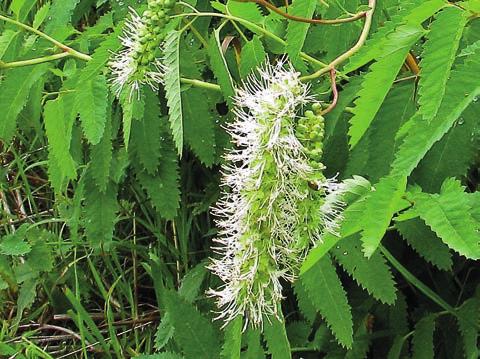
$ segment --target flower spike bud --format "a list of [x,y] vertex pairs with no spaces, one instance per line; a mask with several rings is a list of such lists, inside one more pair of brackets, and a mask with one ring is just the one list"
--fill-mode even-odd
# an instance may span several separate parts
[[[244,317],[246,326],[262,327],[264,318],[279,316],[278,310],[282,297],[282,283],[295,281],[300,266],[310,247],[320,242],[323,231],[332,228],[340,213],[337,200],[327,205],[329,196],[340,188],[334,181],[326,179],[322,173],[324,166],[320,163],[323,138],[323,118],[312,111],[306,111],[303,117],[298,116],[313,99],[309,92],[309,86],[300,81],[300,74],[288,63],[280,60],[276,65],[267,64],[258,69],[258,75],[249,77],[234,97],[236,120],[227,127],[235,147],[225,155],[223,184],[225,188],[223,195],[212,211],[215,216],[219,231],[214,250],[218,257],[214,259],[209,267],[224,283],[219,289],[209,291],[210,295],[216,298],[219,309],[218,317],[228,322],[239,316]],[[313,181],[315,189],[310,188]]]
[[163,80],[164,71],[160,59],[161,44],[165,36],[164,29],[169,19],[168,13],[171,11],[175,2],[171,0],[148,0],[148,8],[141,16],[132,8],[130,8],[130,19],[126,21],[123,34],[120,38],[123,47],[119,52],[115,53],[109,65],[112,73],[112,77],[111,81],[117,96],[127,87],[130,97],[135,93],[139,94],[140,90],[143,85],[149,85],[154,91],[158,90],[158,86]]

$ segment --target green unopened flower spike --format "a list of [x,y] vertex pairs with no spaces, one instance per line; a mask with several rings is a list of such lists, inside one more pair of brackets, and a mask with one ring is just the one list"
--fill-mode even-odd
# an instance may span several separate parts
[[162,82],[163,76],[163,71],[159,54],[161,44],[165,36],[164,28],[169,20],[168,14],[175,4],[175,0],[148,0],[148,8],[140,17],[134,9],[130,8],[131,15],[130,19],[126,21],[123,34],[121,38],[123,49],[116,53],[110,64],[113,86],[118,96],[127,86],[130,96],[136,92],[138,93],[142,85],[147,84],[154,90],[158,90],[158,84]]
[[259,78],[250,77],[234,98],[236,106],[236,120],[227,128],[236,148],[227,153],[223,182],[226,190],[214,209],[220,231],[216,241],[218,246],[215,250],[219,257],[211,262],[210,269],[225,283],[217,290],[209,290],[210,295],[216,297],[219,310],[218,318],[223,318],[227,323],[239,315],[244,317],[245,325],[262,326],[264,318],[276,316],[282,296],[282,281],[293,281],[306,254],[311,246],[321,242],[321,235],[326,230],[333,231],[340,215],[341,203],[338,195],[343,188],[333,180],[325,178],[321,162],[323,135],[323,117],[311,111],[306,111],[304,117],[298,117],[304,107],[313,101],[308,86],[300,81],[299,75],[290,64],[279,62],[275,65],[266,65],[259,70]]

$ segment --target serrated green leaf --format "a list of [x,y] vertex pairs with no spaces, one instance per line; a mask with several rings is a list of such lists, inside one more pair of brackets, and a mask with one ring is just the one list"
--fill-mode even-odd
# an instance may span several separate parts
[[428,315],[417,322],[414,333],[413,338],[413,354],[412,359],[427,359],[435,357],[434,348],[433,338],[435,327],[435,323],[436,315]]
[[[288,55],[293,64],[300,69],[305,70],[307,69],[300,59],[300,53],[303,47],[310,24],[296,21],[289,21],[287,26],[286,41],[287,42],[286,49]],[[295,16],[311,19],[317,6],[317,0],[294,0],[291,6],[289,6],[289,14]]]
[[480,324],[480,301],[476,296],[465,301],[459,309],[458,308],[456,319],[457,319],[459,328],[462,335],[464,346],[464,354],[467,359],[473,359],[478,358],[480,351],[478,345],[479,332],[478,328]]
[[239,71],[242,78],[246,77],[250,72],[261,65],[265,60],[267,55],[266,54],[262,43],[259,37],[255,35],[252,39],[245,44],[242,49]]
[[351,147],[355,146],[365,133],[380,108],[396,77],[405,60],[411,46],[423,33],[423,29],[418,27],[403,26],[395,35],[391,40],[393,44],[389,45],[385,55],[380,58],[371,66],[368,74],[364,77],[364,81],[357,100],[355,100],[354,115],[350,121],[351,126],[348,133],[350,137],[349,143]]
[[298,306],[303,317],[308,323],[313,324],[316,318],[317,311],[309,297],[303,285],[302,286],[299,280],[295,284],[294,289],[297,301]]
[[398,31],[402,31],[401,26],[405,25],[412,26],[418,26],[434,14],[440,9],[445,6],[444,0],[431,0],[427,1],[419,0],[403,1],[396,5],[397,13],[393,15],[389,21],[388,21],[374,33],[358,53],[351,57],[348,63],[343,70],[347,73],[355,70],[368,63],[374,59],[383,56],[385,52],[385,47],[389,45],[391,39],[393,34]]
[[376,186],[376,190],[366,199],[366,204],[364,216],[364,220],[362,224],[363,229],[361,238],[365,255],[369,258],[374,253],[386,232],[388,227],[395,212],[398,211],[402,201],[402,197],[406,188],[406,177],[383,177]]
[[80,0],[54,0],[50,9],[48,16],[48,20],[45,26],[44,32],[53,38],[59,41],[62,41],[66,39],[70,33],[69,27],[67,26],[71,20],[73,12],[77,6],[80,2]]
[[174,291],[166,291],[164,296],[165,306],[170,315],[171,321],[175,329],[174,339],[182,349],[187,358],[210,359],[215,359],[220,357],[220,344],[218,340],[218,334],[209,320],[199,313],[193,305],[188,303]]
[[160,350],[165,347],[165,346],[170,340],[173,337],[175,330],[171,322],[170,316],[167,311],[163,316],[155,334],[155,349]]
[[0,239],[0,252],[5,255],[17,256],[21,256],[26,254],[31,251],[31,245],[25,241],[23,236],[20,232],[20,236],[16,231]]
[[419,193],[414,195],[414,208],[419,215],[425,222],[450,248],[467,257],[473,259],[480,259],[480,245],[478,233],[479,228],[479,224],[475,221],[470,213],[471,209],[469,200],[463,188],[457,183],[450,186],[447,180],[440,194],[435,194]]
[[247,3],[239,1],[233,0],[228,0],[227,6],[228,12],[235,16],[242,18],[251,22],[259,24],[263,22],[264,18],[260,9],[257,4],[251,3]]
[[0,140],[9,143],[14,134],[16,126],[17,118],[23,108],[26,104],[32,87],[46,72],[48,68],[48,64],[41,64],[34,67],[25,67],[10,69],[1,84],[0,99],[0,125]]
[[419,111],[423,116],[425,121],[430,121],[436,114],[445,92],[445,87],[450,74],[450,70],[455,58],[464,27],[467,22],[467,16],[464,10],[454,7],[450,7],[441,11],[431,25],[424,48],[420,65],[420,80],[418,86],[418,102],[420,107]]
[[233,105],[232,100],[235,94],[235,91],[232,78],[225,58],[222,52],[222,47],[220,41],[220,30],[218,29],[213,32],[210,38],[208,51],[210,60],[211,68],[222,90],[224,99],[226,100],[229,105]]
[[426,260],[442,270],[450,270],[452,266],[452,258],[448,248],[435,233],[430,230],[421,219],[416,218],[403,222],[397,222],[395,226],[399,231],[404,239],[411,245],[414,250],[418,253]]
[[140,184],[146,191],[150,199],[153,206],[162,217],[166,219],[173,219],[176,215],[179,205],[180,196],[179,183],[179,173],[177,157],[174,151],[173,146],[169,146],[170,142],[167,137],[167,133],[163,132],[166,144],[162,152],[162,161],[157,171],[154,175],[150,175],[137,166],[136,175]]
[[19,33],[19,32],[13,30],[7,29],[2,31],[2,34],[0,34],[0,60],[1,60],[7,51],[11,44],[12,44]]
[[81,71],[78,82],[80,84],[90,81],[102,72],[106,67],[109,60],[113,53],[117,51],[121,46],[119,37],[122,30],[122,26],[116,26],[115,31],[106,36],[105,38],[94,51],[92,58]]
[[95,145],[99,143],[103,135],[105,127],[105,120],[107,113],[108,95],[108,91],[106,79],[104,75],[98,75],[84,82],[80,82],[77,90],[76,103],[75,105],[79,113],[83,131],[87,139],[91,144]]
[[25,310],[31,307],[35,300],[37,293],[36,288],[38,284],[38,279],[29,279],[21,285],[17,301],[17,309],[16,320],[17,324],[20,320],[24,311]]
[[212,114],[205,99],[207,95],[200,89],[193,88],[186,91],[182,94],[182,104],[184,115],[184,128],[185,140],[202,163],[209,167],[214,163],[215,157],[215,128],[216,119]]
[[160,105],[157,95],[150,91],[147,91],[145,95],[145,105],[143,118],[132,123],[131,140],[131,146],[132,146],[136,156],[147,173],[154,174],[157,170],[160,164],[161,158],[162,144],[165,139],[162,140],[162,123],[169,120],[165,117],[160,117]]
[[10,5],[10,9],[16,16],[18,21],[25,21],[33,7],[35,6],[36,0],[13,0]]
[[125,147],[127,151],[129,147],[132,124],[132,120],[140,120],[143,118],[145,109],[144,105],[145,93],[142,91],[140,91],[139,96],[131,96],[130,91],[126,88],[124,88],[119,97],[120,102],[122,105],[122,122],[123,138]]
[[319,260],[307,271],[301,274],[298,285],[302,285],[317,310],[325,320],[340,344],[350,349],[353,341],[353,324],[351,310],[344,290],[329,256],[324,256]]
[[242,317],[237,317],[225,327],[224,343],[223,348],[221,354],[221,358],[230,359],[240,359],[241,346],[242,342]]
[[200,293],[202,284],[203,283],[208,272],[206,266],[205,262],[201,262],[193,268],[189,270],[182,280],[181,286],[178,291],[179,295],[183,297],[187,302],[192,303],[197,297]]
[[182,105],[180,83],[180,68],[179,49],[181,33],[178,31],[170,31],[164,41],[164,59],[165,73],[164,80],[166,96],[169,112],[169,120],[175,145],[180,156],[182,155],[183,147],[183,122]]
[[338,263],[365,289],[374,297],[384,303],[393,304],[396,298],[396,289],[390,269],[386,264],[385,260],[381,254],[376,252],[368,259],[363,255],[360,242],[358,236],[354,236],[342,239],[333,247],[331,251]]
[[395,151],[402,142],[395,137],[402,124],[406,122],[413,114],[415,110],[415,82],[394,85],[385,100],[371,125],[368,135],[368,158],[361,173],[367,174],[372,182],[378,181],[382,177],[388,174],[390,170],[390,166],[394,158]]
[[34,18],[32,27],[36,29],[38,29],[42,24],[45,20],[47,16],[50,9],[50,2],[47,2],[37,11]]
[[475,77],[480,71],[480,48],[475,55],[471,55],[466,61],[455,68],[452,72],[450,80],[447,83],[445,95],[435,118],[429,122],[424,121],[417,116],[413,118],[414,123],[410,126],[416,130],[409,131],[397,152],[392,167],[392,174],[409,176],[433,145],[443,137],[472,101],[480,95],[480,84]]
[[108,251],[112,243],[113,233],[117,215],[118,207],[116,186],[110,183],[104,193],[97,190],[95,186],[90,179],[85,186],[85,227],[87,239],[93,248]]
[[109,182],[111,165],[113,156],[112,141],[112,121],[110,107],[110,103],[107,102],[108,109],[106,114],[105,123],[105,129],[99,143],[93,146],[91,150],[90,173],[96,185],[101,192],[105,192]]
[[48,242],[49,242],[49,237],[53,236],[49,232],[45,231],[37,231],[33,230],[28,232],[29,241],[33,243],[32,249],[28,255],[25,263],[29,266],[29,268],[35,272],[50,272],[53,268],[54,263],[54,259],[51,247]]
[[[330,233],[325,233],[322,239],[322,243],[311,249],[303,263],[300,270],[300,274],[307,272],[310,268],[314,266],[317,261],[321,260],[336,243],[342,238],[346,238],[358,232],[362,229],[363,214],[365,210],[365,197],[370,193],[371,187],[370,183],[366,180],[359,176],[353,178],[355,185],[348,185],[349,189],[344,197],[344,201],[349,205],[343,212],[343,218],[337,235]],[[355,197],[349,199],[349,194],[356,193]],[[348,182],[348,179],[343,183]]]
[[55,100],[47,102],[44,107],[44,123],[49,145],[49,176],[56,191],[60,192],[64,186],[68,181],[76,178],[76,165],[70,152],[70,146],[72,135],[72,128],[75,117],[73,110],[73,99],[68,96],[62,96]]
[[434,144],[419,164],[412,174],[411,178],[416,183],[426,192],[433,193],[439,191],[444,180],[449,177],[458,177],[465,176],[475,159],[477,154],[480,129],[478,118],[480,114],[480,108],[474,102],[464,111],[456,123],[441,140]]
[[276,318],[272,318],[264,324],[264,331],[263,333],[272,359],[291,359],[291,354],[290,345],[287,336],[285,328],[285,323]]

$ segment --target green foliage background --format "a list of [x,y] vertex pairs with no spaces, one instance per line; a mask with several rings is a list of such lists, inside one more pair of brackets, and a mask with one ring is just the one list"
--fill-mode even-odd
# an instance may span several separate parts
[[[144,87],[140,97],[116,96],[110,87],[108,61],[120,47],[119,37],[130,7],[143,11],[146,0],[7,0],[0,2],[0,14],[30,26],[92,59],[62,53],[52,42],[13,23],[0,20],[0,310],[2,317],[0,356],[20,358],[80,357],[201,358],[477,358],[480,321],[479,265],[480,253],[479,138],[480,116],[480,3],[476,0],[453,2],[438,0],[377,0],[370,36],[362,48],[337,68],[338,104],[327,116],[324,160],[329,175],[345,179],[358,175],[338,236],[325,234],[323,243],[312,249],[293,288],[286,285],[282,320],[268,322],[262,330],[243,327],[239,319],[226,326],[212,319],[216,308],[204,290],[221,284],[206,268],[216,230],[208,210],[219,197],[221,155],[230,143],[222,125],[232,120],[233,90],[262,62],[286,55],[304,76],[313,73],[355,45],[364,20],[338,25],[316,25],[290,21],[251,2],[188,0],[189,5],[206,14],[190,24],[192,8],[178,3],[174,10],[177,16],[167,24],[164,45],[165,84],[156,92]],[[337,18],[367,8],[361,0],[294,0],[287,11],[301,17]],[[332,100],[328,75],[311,79],[312,93],[327,104]],[[54,55],[51,61],[29,66],[9,66],[15,62]],[[408,54],[419,63],[420,73],[404,64]]]

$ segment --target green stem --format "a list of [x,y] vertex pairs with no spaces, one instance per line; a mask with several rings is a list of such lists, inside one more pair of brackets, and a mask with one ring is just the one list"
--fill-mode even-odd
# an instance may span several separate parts
[[413,285],[434,302],[446,311],[455,316],[455,309],[446,302],[439,296],[411,273],[399,262],[396,259],[386,248],[381,245],[380,244],[379,249],[396,270],[409,282]]
[[39,64],[56,60],[71,56],[69,53],[65,52],[61,53],[28,60],[26,60],[11,62],[7,63],[0,61],[0,69],[13,68],[19,67],[28,66]]
[[370,10],[366,13],[364,26],[357,42],[353,47],[333,60],[332,62],[325,67],[310,75],[305,76],[300,79],[303,81],[310,81],[319,77],[328,72],[332,69],[336,69],[336,67],[342,63],[358,51],[364,44],[369,34],[372,22],[373,14],[375,10],[376,4],[376,0],[369,0],[369,4]]
[[[187,16],[206,17],[204,16],[213,17],[218,17],[227,19],[233,21],[237,21],[245,26],[255,30],[270,38],[276,42],[285,46],[287,45],[286,41],[281,38],[258,25],[255,24],[247,20],[231,15],[224,14],[218,13],[204,12],[199,13],[186,13],[173,16],[171,17],[183,17]],[[315,65],[323,67],[328,67],[328,65],[322,62],[303,52],[300,52],[300,57],[306,60]]]
[[219,85],[194,79],[185,78],[181,77],[181,83],[185,84],[189,84],[195,87],[197,87],[215,91],[221,91],[221,89]]
[[0,20],[13,24],[37,35],[52,43],[61,49],[65,52],[72,56],[85,61],[89,61],[91,58],[90,56],[77,51],[65,45],[44,33],[30,26],[10,18],[0,15]]

